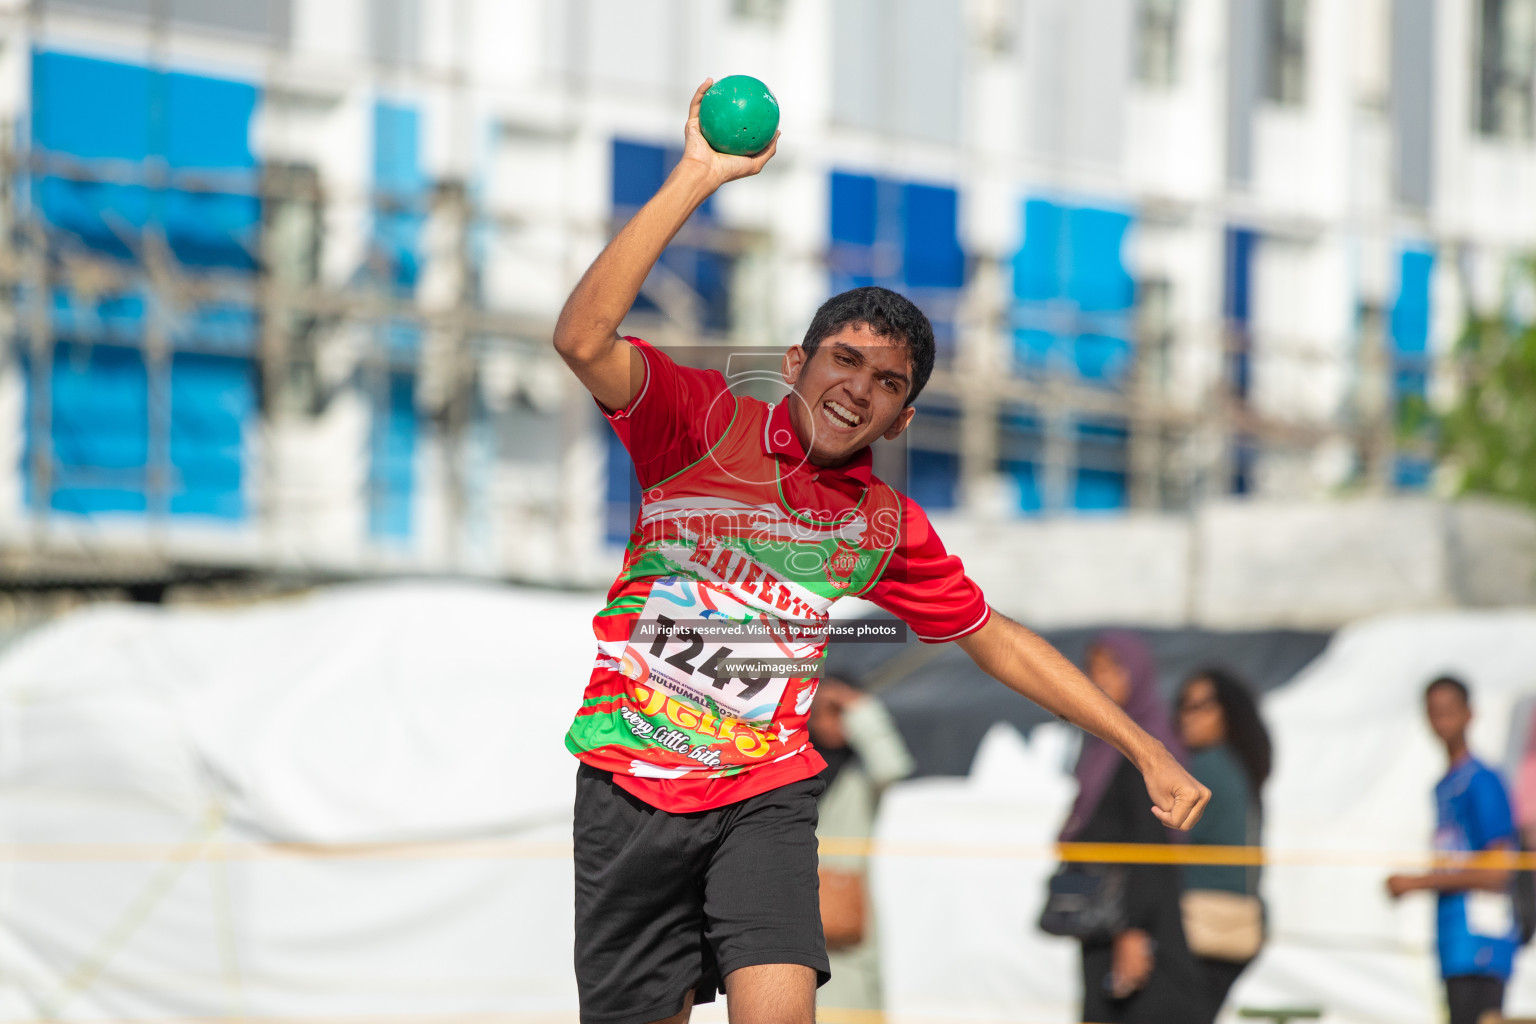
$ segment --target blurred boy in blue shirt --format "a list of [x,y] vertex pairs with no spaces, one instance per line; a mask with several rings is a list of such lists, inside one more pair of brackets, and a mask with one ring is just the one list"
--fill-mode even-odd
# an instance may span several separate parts
[[[1511,877],[1507,870],[1450,866],[1422,875],[1393,875],[1386,882],[1393,898],[1418,889],[1438,892],[1438,948],[1452,1024],[1476,1024],[1486,1011],[1502,1011],[1503,992],[1520,942],[1510,893]],[[1481,851],[1517,849],[1516,834],[1506,790],[1498,775],[1470,754],[1465,735],[1472,716],[1468,688],[1458,679],[1443,676],[1430,683],[1424,695],[1430,727],[1445,745],[1451,767],[1436,786],[1437,822],[1435,846],[1438,853],[1453,857]]]

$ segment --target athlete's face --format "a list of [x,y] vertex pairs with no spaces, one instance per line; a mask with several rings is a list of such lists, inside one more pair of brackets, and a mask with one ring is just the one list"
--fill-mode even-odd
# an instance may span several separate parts
[[1441,741],[1449,747],[1456,747],[1465,743],[1465,734],[1472,716],[1469,706],[1455,689],[1448,685],[1433,687],[1426,696],[1426,712],[1431,729]]
[[803,347],[795,346],[784,355],[782,374],[800,400],[789,398],[791,422],[809,454],[809,461],[816,466],[837,466],[878,438],[894,439],[906,428],[915,411],[904,403],[911,386],[912,362],[905,341],[875,335],[863,324],[850,324],[822,341],[814,354],[808,356]]

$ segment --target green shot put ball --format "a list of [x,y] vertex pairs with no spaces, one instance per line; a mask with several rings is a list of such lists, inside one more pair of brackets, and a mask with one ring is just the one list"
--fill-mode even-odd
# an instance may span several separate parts
[[718,152],[734,155],[749,155],[758,153],[771,142],[779,122],[779,105],[773,94],[763,82],[747,75],[732,75],[715,82],[702,98],[700,106],[700,129],[706,141]]

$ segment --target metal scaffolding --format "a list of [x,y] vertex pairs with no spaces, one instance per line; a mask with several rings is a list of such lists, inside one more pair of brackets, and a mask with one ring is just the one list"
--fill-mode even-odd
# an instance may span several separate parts
[[[464,176],[428,182],[419,196],[351,188],[290,157],[259,164],[254,174],[177,169],[161,161],[82,159],[31,147],[11,123],[0,134],[0,286],[11,299],[0,339],[0,365],[26,374],[25,523],[0,532],[0,555],[13,585],[186,579],[213,572],[315,579],[402,572],[459,573],[550,582],[592,582],[602,577],[603,454],[591,403],[547,347],[552,315],[504,304],[484,286],[488,239],[516,250],[535,228],[554,228],[560,252],[530,248],[524,258],[549,261],[569,288],[586,256],[618,222],[576,218],[556,208],[535,225],[524,208],[499,206]],[[972,255],[955,298],[955,346],[937,368],[922,405],[954,415],[920,415],[907,444],[957,458],[959,510],[988,518],[1007,514],[1005,461],[1034,464],[1044,515],[1069,512],[1072,475],[1096,456],[1083,422],[1123,423],[1123,453],[1116,454],[1131,509],[1183,510],[1230,489],[1249,449],[1310,451],[1341,444],[1359,464],[1351,478],[1362,491],[1387,488],[1396,446],[1391,379],[1380,311],[1362,317],[1356,354],[1320,351],[1276,338],[1256,339],[1220,318],[1183,323],[1169,310],[1166,281],[1136,281],[1133,364],[1121,380],[1107,383],[1017,365],[1007,259]],[[57,308],[97,308],[104,298],[133,294],[145,299],[141,331],[125,343],[141,351],[147,383],[145,513],[133,529],[58,515],[53,386],[60,345]],[[251,359],[259,402],[251,436],[250,513],[239,529],[212,534],[172,519],[170,362],[203,342],[179,327],[191,311],[220,304],[241,308],[256,326]],[[47,219],[35,193],[42,180],[142,189],[150,195],[240,195],[260,207],[247,270],[188,265],[157,224],[120,234],[129,258],[105,256]],[[368,530],[368,516],[391,498],[366,464],[397,373],[410,376],[413,421],[426,447],[411,457],[435,466],[430,507],[405,541]],[[1247,399],[1234,366],[1254,359],[1260,343],[1293,362],[1344,366],[1353,383],[1341,414],[1326,421],[1267,417]],[[677,242],[727,258],[736,271],[730,299],[736,324],[774,316],[772,268],[786,244],[769,231],[697,221]],[[743,332],[707,328],[701,296],[664,266],[650,278],[632,325],[660,344],[740,344]],[[338,224],[418,217],[416,280],[394,281],[376,248],[344,276],[327,270]],[[469,147],[473,82],[462,72],[435,78],[415,68],[411,80],[449,90],[452,128]],[[1203,350],[1218,368],[1197,394],[1177,384],[1170,367],[1177,351]],[[143,29],[147,50],[165,68],[172,25],[162,12]],[[7,33],[37,35],[49,15],[36,5],[28,17],[6,22]],[[799,325],[754,322],[751,342],[780,340]],[[578,158],[575,121],[552,137],[568,164]],[[265,88],[279,97],[293,88],[276,53]],[[1218,232],[1226,213],[1191,209],[1182,214]],[[351,403],[358,426],[323,436]],[[382,82],[403,72],[384,60],[374,69]],[[326,443],[354,465],[317,458]],[[572,104],[584,88],[578,76],[564,85]],[[459,17],[459,44],[470,29]]]

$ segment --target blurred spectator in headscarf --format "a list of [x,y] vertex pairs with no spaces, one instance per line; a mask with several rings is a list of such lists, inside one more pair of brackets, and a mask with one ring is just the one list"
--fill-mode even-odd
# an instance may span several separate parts
[[[1203,1001],[1191,994],[1199,992],[1199,972],[1186,944],[1180,916],[1180,871],[1174,864],[1126,864],[1125,928],[1108,941],[1082,941],[1083,1020],[1113,1024],[1195,1024],[1202,1020]],[[1169,834],[1150,812],[1151,802],[1138,770],[1107,742],[1086,735],[1075,771],[1080,790],[1060,838],[1068,842],[1162,844],[1169,842]],[[1185,753],[1160,694],[1153,657],[1147,643],[1134,632],[1114,630],[1100,634],[1089,649],[1086,674],[1140,726],[1183,762]]]
[[[819,802],[818,838],[867,841],[872,835],[880,798],[887,785],[911,773],[915,764],[889,713],[881,702],[842,680],[828,676],[820,682],[807,724],[813,742],[828,764],[822,775],[829,783]],[[839,1010],[879,1011],[883,1006],[876,923],[868,876],[868,858],[864,852],[835,852],[820,856],[821,906],[831,978],[818,992],[818,1005]]]
[[[1182,687],[1178,704],[1180,735],[1190,754],[1189,769],[1213,794],[1204,817],[1187,833],[1190,845],[1259,847],[1262,843],[1262,789],[1272,769],[1272,743],[1250,689],[1230,672],[1213,666],[1192,674]],[[1207,1005],[1205,1020],[1213,1023],[1238,976],[1256,956],[1263,941],[1264,913],[1258,894],[1259,866],[1190,864],[1185,867],[1184,919],[1186,938],[1202,975]]]

